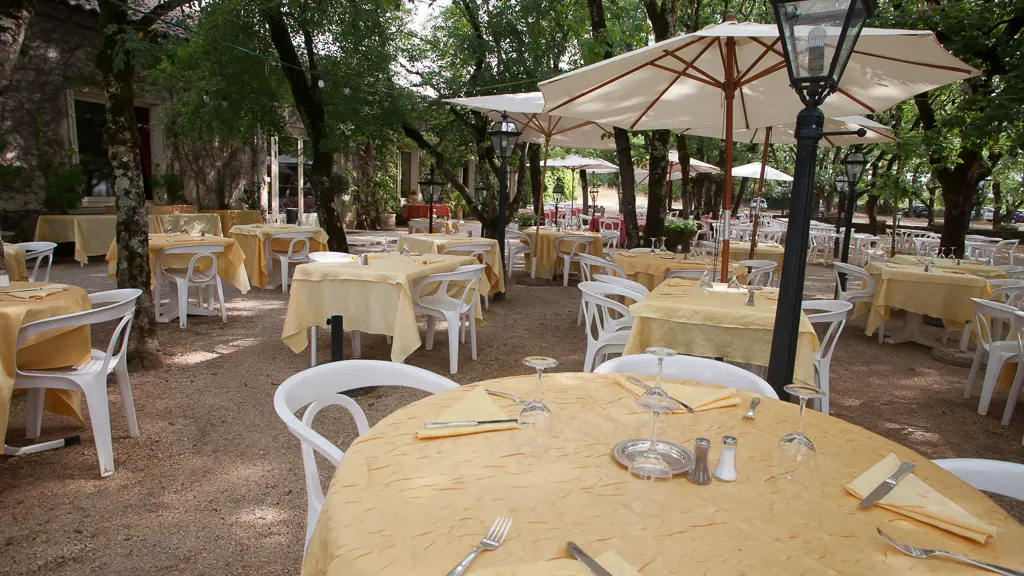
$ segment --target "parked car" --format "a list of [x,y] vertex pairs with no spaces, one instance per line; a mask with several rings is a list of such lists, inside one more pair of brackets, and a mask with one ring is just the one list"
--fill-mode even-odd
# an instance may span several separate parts
[[989,222],[993,221],[994,213],[994,209],[986,207],[982,209],[982,217],[984,221]]
[[751,200],[750,207],[753,210],[767,210],[768,206],[766,200],[763,198],[755,198]]
[[1024,210],[1017,210],[1014,215],[1012,220],[1014,224],[1024,223]]
[[930,213],[928,206],[920,204],[915,204],[908,210],[904,212],[904,216],[907,216],[917,218],[928,218]]

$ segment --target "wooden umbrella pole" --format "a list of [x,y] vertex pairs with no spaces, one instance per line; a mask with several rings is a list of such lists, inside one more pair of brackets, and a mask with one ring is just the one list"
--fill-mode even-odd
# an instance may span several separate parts
[[722,223],[720,227],[721,241],[721,282],[728,282],[729,266],[729,238],[730,210],[732,198],[733,130],[733,107],[735,94],[734,61],[735,39],[729,36],[726,40],[726,59],[725,81],[723,85],[726,109],[725,116],[725,179],[723,184]]
[[759,228],[760,203],[762,196],[765,177],[767,159],[770,142],[772,127],[770,126],[765,129],[765,139],[763,147],[757,197],[756,207],[752,212],[754,219],[751,235],[750,248],[748,259],[754,259],[754,253],[756,249],[757,241],[757,236]]
[[544,157],[541,181],[540,201],[537,206],[538,213],[536,215],[534,242],[531,248],[533,263],[531,267],[531,278],[535,278],[536,262],[539,255],[539,232],[541,224],[541,215],[543,212],[543,196],[546,190],[546,175],[550,141],[550,135],[545,135],[545,142]]

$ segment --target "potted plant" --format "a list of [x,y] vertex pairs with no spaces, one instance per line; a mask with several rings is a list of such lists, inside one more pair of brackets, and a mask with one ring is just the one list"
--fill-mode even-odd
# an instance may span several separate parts
[[665,222],[664,232],[667,244],[669,249],[680,253],[689,253],[691,241],[696,234],[698,227],[695,221],[691,220],[670,219]]
[[525,212],[521,212],[516,214],[516,222],[520,229],[527,228],[531,227],[536,225],[536,217],[533,213]]

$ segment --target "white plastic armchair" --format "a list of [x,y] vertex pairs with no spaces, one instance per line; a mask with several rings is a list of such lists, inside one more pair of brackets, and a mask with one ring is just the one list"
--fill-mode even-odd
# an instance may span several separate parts
[[[158,257],[160,276],[154,289],[158,322],[168,322],[173,319],[173,315],[162,312],[161,297],[160,293],[164,279],[173,282],[176,288],[177,316],[180,328],[186,328],[188,315],[213,315],[217,313],[214,307],[215,299],[219,304],[219,312],[224,323],[227,319],[222,282],[218,274],[218,254],[224,251],[224,245],[208,244],[193,244],[162,249]],[[167,256],[175,254],[193,254],[188,266],[183,269],[166,267]],[[190,307],[188,301],[189,290],[196,287],[198,307]],[[172,301],[168,306],[174,306]]]
[[45,388],[79,391],[84,394],[96,445],[101,477],[110,476],[114,471],[114,464],[106,377],[113,372],[120,389],[130,436],[137,437],[139,432],[127,367],[126,351],[137,300],[142,293],[140,289],[121,289],[91,294],[89,298],[94,308],[90,310],[46,319],[23,325],[18,332],[17,341],[18,349],[40,332],[118,321],[105,351],[92,349],[89,361],[72,367],[47,370],[24,370],[16,367],[14,389],[29,389],[26,435],[30,440],[40,435]]
[[[466,255],[475,258],[480,263],[486,265],[487,255],[491,248],[490,244],[482,242],[480,243],[472,243],[453,245],[448,246],[443,253],[448,254]],[[489,295],[481,293],[481,298],[484,303],[485,310],[489,310]]]
[[[268,288],[277,287],[276,283],[271,286],[274,277],[273,264],[277,261],[280,273],[282,292],[288,294],[290,265],[308,262],[310,251],[310,239],[315,235],[311,232],[286,232],[272,235],[266,242],[268,274]],[[274,239],[286,239],[290,240],[287,251],[275,251],[272,246]]]
[[704,270],[672,270],[666,274],[665,279],[668,280],[674,278],[691,279],[698,280],[702,278],[704,274]]
[[[610,275],[625,278],[626,274],[623,268],[602,258],[595,257],[589,254],[579,254],[580,274],[581,281],[591,281],[599,271]],[[586,314],[586,305],[581,295],[579,311],[578,315],[577,326],[581,326]]]
[[[760,394],[772,399],[778,399],[777,395],[768,383],[755,374],[736,366],[711,359],[685,355],[664,358],[662,374],[667,379],[691,380],[702,383],[723,386],[733,387],[739,390]],[[594,373],[619,374],[635,374],[645,376],[655,376],[657,369],[657,358],[647,354],[634,354],[608,360],[595,369]]]
[[410,222],[409,227],[410,233],[414,234],[421,233],[428,233],[428,224],[421,222]]
[[[507,260],[505,268],[506,276],[511,277],[512,266],[517,256],[520,255],[532,254],[532,237],[520,231],[506,230]],[[531,277],[535,277],[536,267],[536,259],[532,259],[532,264]]]
[[[1011,331],[1015,330],[1019,311],[1014,307],[996,302],[973,298],[975,315],[974,325],[978,335],[978,344],[963,397],[970,399],[984,355],[988,352],[988,357],[978,410],[979,414],[986,415],[1003,364],[1020,361],[1020,343],[1016,340],[1004,341],[994,337],[993,322],[1005,322],[1011,326]],[[1011,391],[1002,422],[1003,426],[1009,424],[1015,399]]]
[[589,244],[594,238],[582,235],[572,235],[570,236],[563,236],[556,239],[554,244],[557,256],[561,259],[562,263],[563,281],[563,287],[567,287],[572,262],[578,262],[578,254],[583,253],[589,253]]
[[637,292],[607,282],[581,282],[578,286],[586,305],[586,327],[587,347],[585,357],[584,372],[591,372],[596,365],[610,354],[623,352],[633,321],[626,306],[612,299],[616,297],[636,298]]
[[1002,256],[1005,256],[1007,260],[1007,264],[1011,266],[1015,265],[1014,257],[1016,248],[1019,241],[1015,239],[1001,241],[997,244],[996,244],[991,257],[990,264],[995,264],[996,259]]
[[[873,302],[876,290],[876,282],[866,270],[860,267],[840,262],[833,262],[833,268],[836,278],[837,299],[855,304],[862,302]],[[878,327],[878,341],[880,345],[884,338],[884,323]],[[846,278],[846,291],[842,287],[841,276],[845,274]],[[858,288],[853,287],[859,284]]]
[[25,242],[16,244],[25,250],[25,263],[34,262],[34,266],[29,278],[29,282],[36,282],[38,273],[43,260],[46,259],[45,277],[40,281],[45,282],[49,282],[53,252],[58,244],[51,242]]
[[[309,543],[324,502],[324,497],[315,452],[322,454],[336,469],[345,452],[313,429],[313,420],[325,406],[338,405],[349,411],[355,421],[358,435],[366,433],[370,427],[366,415],[356,402],[344,393],[354,389],[369,386],[409,387],[435,394],[455,389],[459,385],[445,377],[414,366],[390,362],[366,360],[350,360],[326,364],[305,370],[288,378],[277,389],[274,396],[274,409],[292,434],[300,440],[307,496],[307,522],[305,546]],[[296,412],[305,407],[301,421]]]
[[751,270],[748,274],[747,285],[764,287],[772,285],[774,271],[778,266],[776,262],[765,260],[742,260],[737,263]]
[[603,248],[610,250],[614,250],[618,248],[618,245],[620,236],[619,232],[611,230],[602,230],[601,232]]
[[[479,285],[485,266],[480,264],[461,266],[451,272],[428,275],[420,281],[414,291],[414,312],[427,315],[425,350],[432,350],[436,317],[446,320],[448,328],[450,364],[450,374],[456,374],[458,370],[459,336],[461,331],[463,343],[465,339],[464,321],[468,324],[471,342],[471,359],[477,360],[475,309],[476,299],[479,292]],[[451,292],[458,293],[457,285],[463,291],[456,297],[450,295],[449,287],[452,282],[456,282]]]
[[938,459],[931,461],[959,478],[976,489],[1006,496],[1020,500],[1024,500],[1024,464],[984,459],[955,458],[951,459]]
[[814,354],[814,361],[816,384],[824,393],[824,397],[815,401],[818,408],[823,414],[828,414],[830,397],[829,386],[831,357],[845,325],[848,313],[853,307],[852,303],[839,300],[811,300],[802,302],[802,309],[812,324],[827,324],[828,326],[820,342],[820,347]]
[[625,277],[618,277],[605,274],[593,274],[592,279],[593,281],[611,284],[627,289],[635,293],[640,298],[630,296],[633,300],[638,301],[650,294],[650,291],[643,285],[637,282],[630,280]]

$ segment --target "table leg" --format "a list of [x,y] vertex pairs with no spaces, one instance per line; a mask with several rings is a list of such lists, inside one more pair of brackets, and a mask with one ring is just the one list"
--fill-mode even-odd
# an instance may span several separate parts
[[342,315],[333,315],[327,320],[331,330],[331,361],[334,362],[343,360],[343,338],[344,332]]
[[923,322],[923,315],[920,314],[907,312],[904,327],[900,332],[884,339],[885,342],[890,344],[915,343],[931,348],[935,348],[938,344],[920,333],[920,328]]

